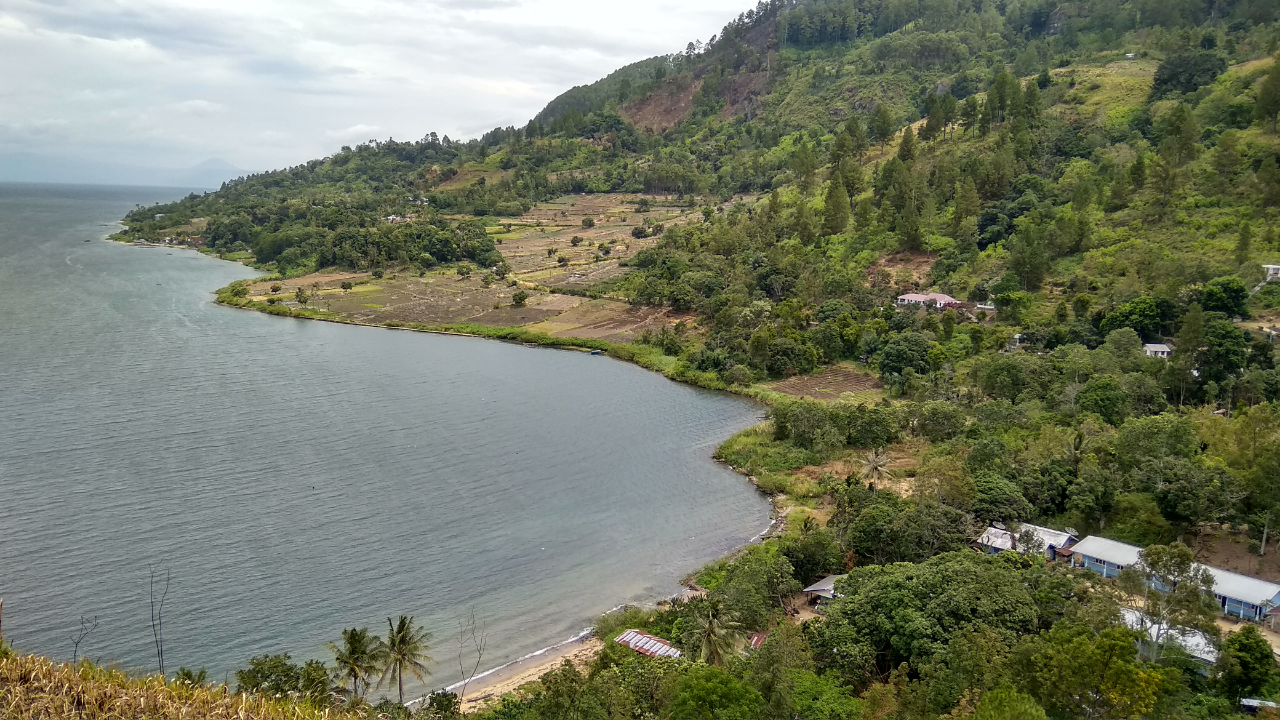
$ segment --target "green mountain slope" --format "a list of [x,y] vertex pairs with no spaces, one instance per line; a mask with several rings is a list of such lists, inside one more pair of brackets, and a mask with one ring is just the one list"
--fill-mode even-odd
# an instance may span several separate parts
[[[1222,607],[1193,559],[1280,581],[1273,526],[1280,515],[1280,380],[1270,328],[1280,323],[1280,256],[1280,27],[1274,0],[1008,0],[789,0],[759,3],[705,45],[639,63],[557,98],[524,128],[498,128],[477,139],[364,144],[296,168],[241,179],[218,192],[130,213],[124,240],[200,236],[208,252],[252,260],[280,278],[227,289],[221,300],[289,315],[322,313],[307,303],[308,288],[338,300],[370,277],[475,306],[466,331],[559,344],[590,330],[590,345],[708,387],[743,389],[771,401],[771,423],[738,435],[718,452],[795,514],[778,536],[698,575],[708,598],[601,619],[602,638],[639,627],[683,649],[686,659],[653,663],[611,643],[586,674],[565,666],[491,712],[490,717],[977,718],[1233,718],[1239,696],[1280,697],[1268,640],[1248,629],[1223,640],[1214,621]],[[1031,552],[979,557],[969,549],[991,522],[1007,524],[1023,550],[1038,543],[1022,522],[1155,547],[1114,586]],[[1120,620],[1121,603],[1154,621],[1201,631],[1223,654],[1212,672],[1169,642],[1143,640]],[[788,622],[787,601],[803,584],[851,570],[825,615],[800,627]],[[334,319],[429,326],[339,307]],[[745,631],[773,632],[758,651],[739,658]],[[620,314],[640,320],[604,340]],[[934,293],[928,306],[904,296]]]

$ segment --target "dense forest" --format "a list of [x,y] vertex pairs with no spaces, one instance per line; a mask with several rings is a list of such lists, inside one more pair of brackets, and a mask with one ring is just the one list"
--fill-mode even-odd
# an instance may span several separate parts
[[[1280,7],[1272,0],[766,0],[684,51],[640,62],[555,100],[524,128],[498,128],[477,139],[368,142],[294,168],[242,178],[217,191],[131,212],[123,240],[198,235],[207,252],[247,259],[285,279],[323,271],[422,272],[442,264],[503,270],[506,260],[489,231],[561,195],[621,194],[640,204],[694,210],[695,221],[669,224],[618,273],[583,292],[690,317],[637,339],[685,380],[752,393],[770,402],[770,421],[731,439],[718,454],[781,500],[783,531],[696,576],[702,597],[602,617],[596,633],[609,641],[627,628],[646,631],[683,651],[682,658],[648,658],[612,641],[589,667],[565,666],[482,714],[497,719],[623,718],[820,720],[1236,718],[1241,697],[1280,700],[1280,678],[1266,633],[1248,622],[1225,633],[1197,553],[1223,538],[1259,567],[1280,549],[1280,374],[1270,325],[1280,318],[1280,285],[1263,265],[1280,265]],[[1033,553],[975,554],[973,542],[992,523],[1070,528],[1143,547],[1143,561],[1112,583]],[[803,399],[763,390],[766,382],[809,375],[835,365],[872,375],[882,389],[875,398]],[[1124,613],[1137,613],[1148,625],[1207,636],[1218,659],[1208,667],[1167,637],[1133,630]],[[803,586],[845,572],[823,614],[798,623],[794,597]],[[456,705],[443,694],[413,708],[416,717],[456,717]],[[949,295],[941,307],[898,303],[903,294]],[[408,715],[411,710],[385,704],[377,712]]]

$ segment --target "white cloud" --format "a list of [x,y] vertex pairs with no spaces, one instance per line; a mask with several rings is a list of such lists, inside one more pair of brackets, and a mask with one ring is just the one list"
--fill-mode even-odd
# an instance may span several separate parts
[[361,140],[370,139],[376,139],[375,137],[381,130],[380,126],[362,124],[358,124],[342,130],[330,131],[326,131],[325,136],[336,139],[357,139]]
[[207,115],[220,113],[224,112],[226,108],[221,104],[199,99],[195,99],[176,103],[172,107],[179,112],[194,115]]
[[[430,132],[462,138],[499,125],[522,125],[556,95],[639,59],[682,49],[688,41],[717,33],[729,19],[755,3],[748,0],[264,0],[4,0],[0,8],[0,120],[0,143],[10,143],[20,134],[30,151],[175,167],[218,156],[251,170],[285,166],[333,153],[339,143],[379,137],[419,138]],[[59,117],[56,133],[35,131]]]

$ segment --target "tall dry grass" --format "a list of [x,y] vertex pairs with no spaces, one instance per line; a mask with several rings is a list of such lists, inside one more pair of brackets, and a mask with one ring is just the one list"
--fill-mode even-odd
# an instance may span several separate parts
[[337,709],[321,709],[307,705],[235,694],[224,687],[191,687],[156,676],[136,678],[122,672],[84,663],[79,665],[57,664],[42,657],[9,655],[6,659],[0,653],[0,717],[4,720],[55,720],[62,717],[81,720],[194,720],[207,718],[215,720],[353,720],[364,717]]

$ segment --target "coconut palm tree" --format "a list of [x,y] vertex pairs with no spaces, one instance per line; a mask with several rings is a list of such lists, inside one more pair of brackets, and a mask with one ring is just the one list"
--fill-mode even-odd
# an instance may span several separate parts
[[385,643],[386,651],[385,663],[377,687],[381,687],[388,679],[394,679],[398,685],[399,701],[403,706],[403,675],[408,672],[421,682],[431,673],[426,667],[425,662],[435,662],[428,654],[430,633],[423,629],[415,626],[413,617],[401,615],[395,623],[388,617],[388,635]]
[[361,685],[367,693],[370,678],[381,670],[387,653],[385,643],[379,638],[370,634],[367,628],[350,628],[342,631],[342,647],[330,642],[328,646],[335,656],[334,680],[341,685],[349,681],[351,684],[353,700],[362,697]]
[[698,660],[707,664],[722,667],[726,665],[729,658],[736,653],[745,636],[742,625],[735,614],[719,599],[710,599],[695,615],[694,635],[692,644],[697,653]]
[[884,448],[877,448],[863,456],[860,469],[863,479],[871,483],[881,482],[889,476],[889,469],[890,457]]

